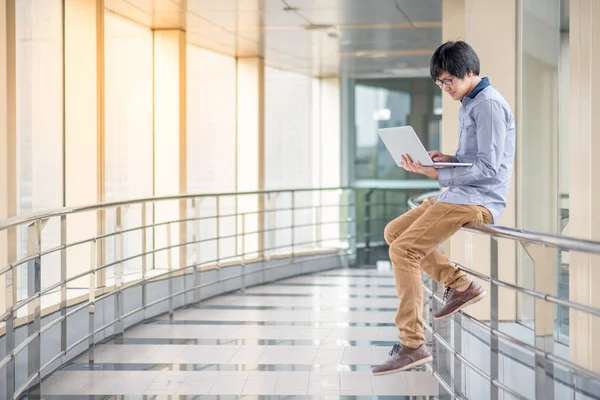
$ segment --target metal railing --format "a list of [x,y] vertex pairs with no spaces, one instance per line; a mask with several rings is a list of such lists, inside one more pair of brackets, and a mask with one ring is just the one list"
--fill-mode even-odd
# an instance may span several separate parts
[[[5,387],[1,389],[7,399],[18,398],[39,382],[43,376],[89,348],[90,364],[94,362],[94,348],[98,337],[123,334],[126,327],[149,317],[147,310],[163,305],[171,316],[176,307],[200,301],[202,289],[219,284],[244,290],[247,285],[268,281],[275,270],[305,259],[338,258],[339,263],[330,262],[327,268],[335,268],[352,261],[356,246],[354,191],[345,187],[213,194],[191,194],[120,201],[57,210],[16,217],[0,222],[0,232],[5,232],[6,245],[13,257],[6,266],[0,266],[0,278],[4,277],[7,303],[0,320],[0,339],[4,339],[6,351],[0,354],[0,371],[4,371]],[[70,317],[88,311],[87,332],[78,337],[68,337]],[[60,349],[42,359],[42,336],[55,333],[60,328]],[[97,234],[70,241],[66,234],[82,224],[97,225]],[[124,294],[135,287],[141,289],[141,306],[131,310],[125,309]],[[150,285],[168,279],[168,294],[158,297],[149,290]],[[98,318],[96,306],[111,298],[115,306],[112,314],[104,310],[102,318]],[[27,239],[27,251],[16,257],[18,232]],[[53,223],[58,226],[58,247],[44,242],[56,239],[47,229]],[[83,279],[87,281],[86,294],[79,298],[68,295],[79,288]],[[204,270],[217,270],[217,278],[206,282],[201,279]],[[57,281],[42,287],[47,275],[60,270]],[[55,301],[42,310],[42,299],[54,295]],[[223,276],[220,271],[229,267],[239,268],[239,272]],[[174,288],[175,277],[183,277],[183,288]],[[135,254],[125,254],[128,249],[139,249]],[[261,273],[262,279],[249,279]],[[59,260],[48,261],[53,256]]]
[[[465,272],[490,284],[489,324],[461,311],[453,317],[450,339],[446,339],[437,330],[433,320],[424,325],[431,335],[434,348],[440,346],[451,354],[453,362],[450,382],[444,379],[437,363],[430,368],[438,381],[452,399],[466,399],[463,388],[462,364],[489,382],[491,400],[499,399],[501,391],[519,399],[528,399],[523,394],[501,381],[499,371],[500,342],[507,343],[534,355],[534,363],[530,366],[535,372],[535,399],[555,399],[555,381],[573,388],[573,397],[580,388],[579,380],[589,380],[597,384],[600,383],[600,374],[556,354],[554,347],[554,307],[563,306],[600,318],[600,309],[557,297],[552,294],[555,290],[555,268],[557,264],[557,249],[594,254],[600,254],[600,243],[568,237],[534,232],[494,225],[467,225],[462,230],[488,236],[490,241],[490,276],[458,264],[454,264]],[[535,340],[533,345],[500,330],[499,323],[499,288],[503,288],[535,298],[535,311],[533,331]],[[499,279],[499,268],[498,239],[508,239],[521,244],[534,263],[534,288],[530,289]],[[462,348],[463,319],[484,331],[489,332],[490,355],[489,374],[465,357]],[[436,281],[424,279],[423,288],[430,296],[431,305],[442,304],[443,300],[438,291],[438,286]],[[409,207],[414,208],[426,200],[437,196],[440,192],[431,192],[409,199]],[[554,366],[558,366],[570,372],[569,381],[556,379]]]
[[[0,277],[4,277],[7,305],[0,319],[0,341],[4,340],[6,352],[0,354],[0,371],[4,371],[6,387],[1,389],[8,399],[18,398],[38,383],[43,376],[89,348],[90,365],[94,362],[94,347],[99,338],[123,334],[127,327],[162,312],[173,314],[174,309],[206,298],[208,288],[220,284],[223,291],[240,289],[276,278],[268,274],[308,258],[312,260],[338,258],[339,264],[330,263],[326,268],[335,268],[355,261],[358,237],[364,238],[364,250],[376,245],[386,221],[406,210],[396,202],[420,190],[405,190],[395,198],[382,188],[324,188],[235,193],[201,194],[144,198],[49,211],[0,221],[1,238],[13,247],[9,264],[0,267]],[[465,272],[489,283],[491,287],[489,324],[463,312],[452,317],[453,328],[450,340],[432,323],[426,326],[436,348],[450,352],[453,360],[451,379],[445,379],[437,355],[431,370],[441,386],[452,398],[464,399],[462,367],[468,368],[489,382],[491,399],[499,399],[501,391],[520,399],[525,398],[523,394],[501,381],[499,371],[500,344],[506,343],[534,354],[535,394],[538,399],[554,398],[555,365],[570,371],[573,385],[578,385],[575,377],[600,382],[600,375],[555,354],[553,337],[554,307],[560,305],[599,317],[599,309],[560,298],[552,294],[554,281],[548,279],[548,268],[554,268],[557,249],[600,254],[600,243],[491,225],[464,227],[465,231],[490,236],[490,276],[458,264]],[[499,325],[499,286],[535,298],[534,345],[503,332]],[[508,239],[521,243],[533,260],[536,274],[532,290],[499,279],[498,239]],[[490,359],[489,374],[463,353],[461,336],[463,320],[489,333]],[[42,358],[41,337],[59,330],[59,348]],[[76,337],[68,337],[68,326],[79,312],[87,314],[85,332]],[[69,241],[66,233],[86,222],[92,222],[98,233]],[[141,290],[141,306],[126,310],[124,296],[131,289]],[[423,284],[433,306],[442,302],[436,281]],[[409,207],[415,207],[438,192],[433,192],[408,199]],[[99,304],[111,300],[112,314],[105,311],[100,319],[96,309]],[[45,272],[59,270],[59,278],[43,287]],[[155,294],[151,289],[156,282],[168,282],[165,295]],[[27,249],[17,256],[17,238],[20,233],[27,241]],[[47,229],[54,221],[59,244],[55,244]],[[365,218],[362,236],[357,234],[357,214]],[[55,300],[43,309],[42,299],[54,294]],[[203,272],[217,270],[216,278],[205,279]],[[17,377],[18,361],[27,374]],[[80,298],[69,294],[80,289],[86,289]],[[184,282],[176,288],[174,281],[181,276]],[[130,255],[125,252],[131,248],[140,250]],[[224,275],[221,271],[231,267],[233,272]],[[48,261],[52,255],[59,255],[58,260]]]

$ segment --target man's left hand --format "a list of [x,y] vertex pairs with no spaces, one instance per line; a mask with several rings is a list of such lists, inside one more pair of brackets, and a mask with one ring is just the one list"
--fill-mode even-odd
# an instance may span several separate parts
[[421,174],[433,179],[438,179],[439,175],[437,169],[433,167],[422,166],[419,162],[413,162],[409,155],[401,155],[402,161],[402,165],[404,169],[410,172]]

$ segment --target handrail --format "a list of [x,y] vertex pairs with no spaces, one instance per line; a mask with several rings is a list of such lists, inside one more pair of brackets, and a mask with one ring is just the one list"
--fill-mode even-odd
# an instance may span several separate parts
[[[491,267],[489,276],[455,263],[457,267],[468,274],[488,282],[491,286],[490,320],[488,325],[462,311],[457,314],[454,328],[456,337],[461,338],[458,330],[462,329],[461,316],[475,322],[485,329],[489,329],[490,337],[490,374],[484,374],[460,353],[461,344],[455,341],[456,349],[435,331],[435,324],[425,326],[431,333],[432,340],[449,350],[456,362],[462,363],[489,381],[492,398],[498,398],[498,389],[514,395],[511,389],[499,383],[498,363],[500,354],[498,340],[507,341],[533,354],[535,358],[535,388],[536,398],[554,398],[554,365],[560,365],[576,376],[591,380],[596,384],[600,382],[600,374],[554,354],[553,347],[554,336],[548,333],[547,321],[554,321],[554,307],[559,304],[595,316],[600,316],[600,309],[560,298],[543,291],[548,291],[548,284],[542,276],[547,275],[553,269],[552,261],[559,249],[595,254],[600,254],[600,242],[524,230],[496,225],[468,224],[461,230],[490,236],[491,246],[490,259]],[[517,293],[523,293],[534,298],[536,303],[536,314],[534,320],[535,344],[531,345],[499,330],[499,303],[498,290],[499,286]],[[539,249],[530,254],[533,261],[536,278],[533,289],[499,280],[498,245],[497,238],[509,239],[527,245],[526,250],[533,244]],[[440,191],[427,193],[408,199],[409,208],[415,208],[425,201],[437,197]],[[436,292],[433,280],[431,289],[423,282],[423,288],[430,294],[432,302],[444,302]],[[433,375],[443,387],[448,387],[448,382],[442,382],[442,375],[438,373]],[[460,386],[460,374],[454,384]],[[538,281],[541,288],[537,289]]]
[[230,192],[222,193],[218,192],[210,193],[190,193],[175,195],[148,197],[98,203],[80,206],[59,208],[53,210],[36,212],[18,216],[11,217],[4,220],[0,221],[0,231],[30,222],[76,213],[94,211],[122,206],[146,203],[153,203],[167,201],[196,199],[200,198],[237,196],[260,195],[264,195],[295,192],[317,192],[339,190],[348,190],[353,188],[347,187],[324,187],[322,188],[279,189],[273,190],[237,192]]
[[[194,193],[123,200],[37,212],[0,221],[0,231],[27,224],[28,244],[27,254],[0,267],[0,276],[6,276],[7,305],[0,318],[6,341],[6,352],[0,358],[0,371],[5,370],[7,375],[6,398],[13,400],[42,378],[42,373],[51,367],[56,368],[55,362],[81,344],[95,345],[95,336],[114,326],[110,334],[122,334],[129,323],[125,319],[163,303],[171,315],[177,306],[174,300],[183,295],[192,295],[177,301],[186,304],[202,300],[200,292],[203,288],[237,279],[234,286],[244,290],[248,285],[247,279],[252,278],[251,285],[272,279],[266,272],[292,265],[306,255],[313,261],[336,258],[339,264],[319,268],[332,268],[352,261],[355,248],[354,189],[345,187],[323,187],[222,193]],[[68,214],[114,209],[114,232],[97,233],[69,242],[67,238]],[[148,207],[158,202],[193,200],[190,212],[164,221],[146,220]],[[89,307],[89,325],[87,334],[68,345],[66,319]],[[40,358],[41,335],[59,324],[61,337],[60,350],[47,361]],[[43,256],[60,252],[60,280],[45,288],[41,283],[45,262]],[[42,233],[47,219],[61,223],[60,245],[46,248]],[[79,270],[70,275],[67,252],[71,247],[84,245],[89,255],[87,260],[77,260]],[[123,307],[124,292],[138,286],[142,287],[142,305],[131,311]],[[89,280],[89,290],[72,301],[67,294],[69,283],[87,276]],[[97,304],[110,296],[115,296],[115,313],[97,318],[95,310]],[[27,267],[25,298],[17,298],[14,270]],[[141,250],[126,255],[123,236],[135,232],[141,237]],[[132,205],[141,206],[141,225],[128,226],[123,219],[127,208]],[[148,285],[167,279],[168,295],[155,300],[148,292]],[[25,382],[16,379],[17,357],[27,348],[27,369]],[[46,310],[42,309],[41,297],[51,292],[60,294],[60,302]],[[147,230],[161,227],[166,234],[159,242],[148,243]],[[110,267],[114,268],[114,283],[107,284],[106,277],[96,279],[99,273]],[[220,271],[208,282],[202,277],[206,265]],[[217,242],[213,255],[201,249],[200,243]],[[162,252],[165,258],[159,265],[147,263],[148,258]],[[251,208],[237,206],[247,198],[254,199],[261,195],[265,203],[253,200]],[[223,199],[231,199],[236,205],[232,211],[222,212]],[[201,199],[212,199],[209,215],[203,215]],[[41,326],[46,311],[61,313],[50,322]],[[115,238],[109,261],[106,246],[100,242],[109,238]],[[323,217],[325,208],[338,208],[337,218]],[[216,220],[214,232],[201,227],[201,221]],[[184,253],[189,249],[195,250],[193,255],[175,259],[175,248]],[[241,273],[221,274],[221,268],[241,267]],[[290,221],[276,221],[277,212],[291,213]],[[274,232],[290,230],[291,239],[279,238]],[[17,341],[17,329],[23,329],[26,325],[25,340]],[[224,254],[219,244],[223,240],[230,240],[231,245]],[[185,289],[177,291],[173,278],[183,280]],[[182,224],[193,223],[192,231],[182,235]],[[231,221],[230,231],[221,231],[221,221]],[[131,260],[140,260],[135,270],[128,270]],[[26,318],[18,315],[18,310],[28,307]],[[248,238],[256,236],[257,242],[248,247]],[[161,274],[149,273],[151,268],[158,268]],[[311,213],[309,218],[295,216],[307,212]],[[327,233],[323,230],[328,226],[338,227]],[[301,273],[290,268],[285,275]],[[245,268],[251,264],[260,264],[259,268]],[[335,196],[334,200],[326,198],[326,192]]]
[[[600,254],[600,242],[564,236],[537,232],[491,224],[487,225],[475,224],[469,224],[461,229],[471,232],[485,234],[494,237],[516,240],[516,241],[544,246],[548,246],[564,250],[568,250],[596,254]],[[410,208],[414,208],[424,201],[440,194],[439,190],[438,192],[429,192],[409,199],[408,203]]]

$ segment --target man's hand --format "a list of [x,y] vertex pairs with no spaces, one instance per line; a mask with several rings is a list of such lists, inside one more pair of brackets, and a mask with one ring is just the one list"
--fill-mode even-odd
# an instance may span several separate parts
[[409,155],[402,155],[402,165],[404,169],[410,172],[421,174],[433,179],[438,179],[438,171],[433,167],[426,167],[417,162],[417,163],[413,162]]
[[431,159],[435,162],[452,162],[452,157],[448,155],[444,155],[444,154],[437,150],[431,150],[433,151],[428,151],[428,153]]

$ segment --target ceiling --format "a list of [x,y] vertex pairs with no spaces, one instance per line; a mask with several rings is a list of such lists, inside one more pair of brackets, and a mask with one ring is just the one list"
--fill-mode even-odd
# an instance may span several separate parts
[[186,29],[188,42],[218,52],[239,57],[262,57],[268,65],[320,77],[344,75],[354,77],[427,76],[430,56],[441,40],[441,0],[104,0],[107,10],[154,29]]

